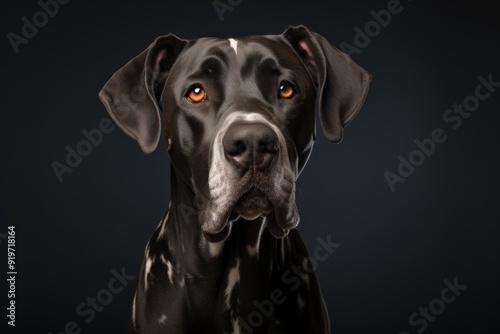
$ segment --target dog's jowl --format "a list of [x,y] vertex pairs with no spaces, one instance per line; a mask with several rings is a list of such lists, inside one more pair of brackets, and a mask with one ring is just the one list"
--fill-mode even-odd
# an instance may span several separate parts
[[171,160],[171,197],[168,211],[148,243],[132,306],[128,332],[137,333],[330,333],[328,316],[315,273],[305,270],[297,277],[287,277],[292,267],[307,266],[308,253],[297,231],[299,216],[295,201],[296,181],[311,152],[315,138],[315,109],[318,109],[321,126],[327,139],[336,143],[342,139],[343,129],[359,111],[368,91],[370,75],[320,35],[300,26],[288,28],[282,35],[251,36],[230,39],[208,38],[184,40],[172,35],[160,36],[144,51],[115,73],[100,92],[100,97],[116,124],[137,142],[145,153],[153,153],[163,135]]

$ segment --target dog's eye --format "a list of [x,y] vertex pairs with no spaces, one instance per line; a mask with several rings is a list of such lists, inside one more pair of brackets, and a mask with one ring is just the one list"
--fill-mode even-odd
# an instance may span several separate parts
[[292,98],[295,94],[295,90],[292,84],[291,84],[287,82],[282,82],[279,87],[279,97],[284,99],[288,99]]
[[205,90],[200,86],[194,86],[189,92],[187,96],[188,100],[194,103],[198,103],[203,101],[206,99],[207,95]]

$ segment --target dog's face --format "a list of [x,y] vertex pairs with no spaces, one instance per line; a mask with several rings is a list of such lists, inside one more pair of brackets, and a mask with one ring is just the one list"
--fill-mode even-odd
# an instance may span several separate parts
[[211,240],[218,240],[226,237],[230,230],[231,222],[241,217],[250,220],[265,215],[270,231],[276,236],[284,236],[289,229],[296,227],[299,220],[295,204],[295,181],[298,175],[299,165],[303,165],[312,147],[314,131],[314,113],[316,90],[308,72],[294,51],[281,40],[270,37],[248,37],[235,40],[207,38],[197,40],[185,50],[172,67],[160,101],[165,116],[163,122],[167,138],[171,142],[170,151],[173,166],[194,188],[201,206],[200,222],[205,235]]
[[232,222],[240,218],[251,220],[264,216],[270,232],[276,237],[283,237],[298,224],[299,218],[295,202],[295,181],[308,159],[315,137],[315,106],[318,101],[321,122],[327,138],[335,142],[341,141],[343,127],[355,116],[362,104],[367,92],[370,76],[347,56],[334,49],[322,36],[309,32],[305,27],[294,27],[277,36],[254,36],[232,39],[203,38],[186,42],[172,35],[160,37],[145,51],[116,73],[101,91],[100,96],[114,120],[128,134],[138,141],[142,149],[148,153],[156,148],[160,134],[160,106],[163,113],[163,127],[173,167],[178,176],[193,189],[201,208],[198,217],[201,228],[208,240],[217,241],[228,238]]

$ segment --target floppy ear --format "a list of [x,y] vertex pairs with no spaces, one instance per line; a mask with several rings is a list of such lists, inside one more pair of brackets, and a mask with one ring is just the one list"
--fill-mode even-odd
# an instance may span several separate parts
[[307,69],[316,85],[318,92],[319,115],[322,128],[327,139],[335,143],[341,142],[343,134],[343,129],[358,113],[364,101],[368,91],[371,75],[358,65],[346,54],[333,47],[323,36],[310,31],[304,26],[288,27],[282,35],[297,53]]
[[144,51],[139,55],[131,60],[111,77],[99,93],[99,97],[113,120],[126,134],[137,141],[144,153],[151,153],[156,149],[161,135],[160,109],[158,101],[171,68],[177,58],[188,42],[170,34],[158,38]]

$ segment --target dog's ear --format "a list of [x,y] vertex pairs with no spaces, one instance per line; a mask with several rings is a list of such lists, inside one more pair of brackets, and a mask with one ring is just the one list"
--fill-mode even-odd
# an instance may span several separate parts
[[137,141],[144,153],[152,153],[158,145],[161,133],[160,108],[158,102],[171,67],[188,42],[173,35],[166,35],[158,38],[143,52],[131,60],[111,77],[99,93],[99,97],[105,106],[111,117],[120,128],[129,136]]
[[296,52],[309,72],[318,90],[319,115],[321,124],[326,138],[335,143],[341,142],[343,134],[343,129],[358,113],[366,97],[371,79],[371,75],[358,65],[346,54],[333,47],[323,36],[310,31],[304,26],[288,27],[282,35]]

